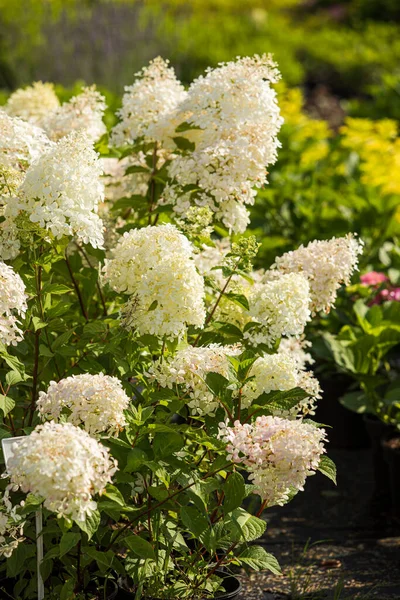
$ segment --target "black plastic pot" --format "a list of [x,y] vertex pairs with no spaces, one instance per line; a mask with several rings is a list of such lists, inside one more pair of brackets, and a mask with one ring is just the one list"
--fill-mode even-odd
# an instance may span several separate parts
[[[400,436],[390,436],[382,441],[382,446],[383,454],[387,464],[389,472],[391,507],[391,513],[393,516],[400,517]],[[393,441],[398,441],[397,445],[393,446]]]
[[374,489],[370,505],[371,513],[374,517],[391,511],[391,497],[390,474],[389,467],[384,455],[382,441],[390,435],[392,428],[381,421],[375,416],[366,414],[363,417],[366,429],[370,439],[372,454],[374,481]]
[[[234,576],[222,571],[217,570],[215,574],[220,577],[224,579],[224,587],[226,591],[221,593],[217,593],[214,600],[232,600],[236,598],[240,593],[242,589],[240,581]],[[136,593],[126,590],[122,581],[119,581],[119,587],[118,600],[133,600]],[[158,600],[153,598],[147,598],[147,600]],[[210,600],[210,598],[206,599]]]

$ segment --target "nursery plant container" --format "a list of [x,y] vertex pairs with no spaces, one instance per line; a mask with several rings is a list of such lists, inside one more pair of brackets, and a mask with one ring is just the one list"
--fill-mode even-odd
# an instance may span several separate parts
[[373,495],[371,499],[371,514],[378,515],[390,511],[391,507],[391,498],[390,475],[388,463],[385,459],[382,443],[383,439],[389,436],[391,432],[391,427],[387,425],[374,416],[366,414],[363,418],[370,441],[372,454],[374,481],[374,488]]
[[[242,589],[240,581],[234,576],[222,571],[217,570],[215,574],[224,579],[224,586],[227,591],[218,593],[215,597],[216,600],[232,600],[238,597]],[[119,583],[119,587],[118,600],[133,600],[135,596],[134,592],[130,591],[124,586],[124,582],[121,580]],[[145,600],[158,600],[158,599],[149,597]],[[208,597],[207,600],[211,600]]]
[[387,464],[389,472],[390,482],[391,512],[393,516],[400,517],[400,436],[390,436],[382,441],[383,454]]

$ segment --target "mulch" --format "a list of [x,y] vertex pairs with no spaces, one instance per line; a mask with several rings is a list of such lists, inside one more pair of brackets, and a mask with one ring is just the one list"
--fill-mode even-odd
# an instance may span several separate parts
[[267,530],[262,542],[266,549],[277,557],[282,567],[282,576],[276,576],[269,573],[256,573],[241,576],[243,591],[237,600],[400,600],[400,521],[385,513],[371,515],[371,502],[374,486],[371,449],[331,449],[328,454],[336,462],[338,473],[338,487],[318,473],[308,479],[304,492],[298,494],[291,503],[284,507],[275,507],[265,512],[264,517],[268,523]]

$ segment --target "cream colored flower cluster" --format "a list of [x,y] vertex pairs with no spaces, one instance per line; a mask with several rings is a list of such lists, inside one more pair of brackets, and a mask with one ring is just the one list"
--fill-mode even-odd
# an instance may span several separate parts
[[83,243],[89,243],[95,248],[103,246],[103,229],[102,222],[97,213],[99,203],[104,198],[104,188],[101,178],[102,170],[101,163],[88,137],[82,132],[73,132],[61,140],[29,167],[19,191],[18,200],[9,204],[6,209],[6,215],[14,219],[22,211],[28,215],[30,221],[48,230],[57,238],[64,236],[73,236]]
[[275,267],[283,273],[300,273],[306,277],[310,283],[311,309],[313,314],[322,311],[328,312],[335,303],[338,290],[342,284],[349,285],[351,277],[358,264],[358,255],[362,253],[363,242],[351,234],[344,237],[310,242],[306,247],[302,246],[295,250],[286,253],[282,256],[275,259]]
[[19,322],[18,318],[24,316],[27,309],[27,296],[25,292],[25,286],[20,276],[11,267],[0,261],[0,343],[7,345],[15,345],[23,338],[23,333],[19,327]]
[[187,238],[171,224],[156,226],[150,226],[125,233],[113,251],[113,258],[105,261],[104,276],[114,290],[125,293],[131,296],[122,311],[123,324],[129,329],[136,329],[140,335],[151,334],[160,337],[176,338],[183,336],[187,325],[203,326],[205,318],[204,297],[204,281],[197,271],[193,258],[193,247]]
[[113,146],[120,147],[133,144],[140,137],[150,138],[154,140],[159,138],[149,134],[149,127],[158,121],[161,117],[170,113],[185,99],[186,93],[181,83],[177,80],[173,68],[169,67],[168,61],[164,61],[161,57],[157,57],[147,66],[137,73],[133,85],[125,87],[125,92],[122,99],[122,107],[118,112],[121,121],[112,129],[110,141]]
[[[180,155],[172,161],[168,171],[174,183],[165,190],[165,202],[174,204],[174,210],[180,215],[184,215],[191,204],[211,207],[217,220],[221,220],[228,229],[237,232],[244,232],[250,220],[245,205],[253,204],[256,193],[253,188],[263,186],[266,182],[266,167],[276,161],[279,144],[277,137],[282,121],[276,99],[276,94],[271,85],[279,79],[279,74],[270,56],[256,56],[252,58],[241,58],[234,62],[222,63],[217,69],[209,69],[204,77],[200,77],[190,85],[187,97],[179,106],[170,120],[174,125],[189,123],[190,131],[180,133],[170,131],[170,137],[183,136],[195,143],[195,149],[191,152]],[[184,189],[188,184],[200,189],[189,193]],[[161,120],[160,129],[164,126]]]
[[253,424],[242,424],[237,420],[232,428],[221,422],[219,436],[227,445],[228,459],[236,463],[245,465],[250,473],[249,478],[255,487],[255,491],[267,502],[267,506],[282,505],[288,501],[291,493],[303,490],[306,478],[315,473],[319,465],[321,456],[325,451],[324,444],[326,434],[324,430],[298,420],[288,420],[278,417],[262,416],[257,418]]
[[106,109],[106,104],[104,96],[97,91],[95,86],[83,88],[81,93],[73,97],[68,101],[49,113],[46,117],[42,119],[41,125],[48,135],[50,139],[57,141],[68,135],[73,131],[84,131],[88,138],[92,143],[98,141],[107,130],[103,120],[103,116]]
[[[19,174],[18,184],[22,182],[23,176],[29,165],[37,159],[46,151],[53,146],[53,144],[42,129],[21,119],[9,116],[4,111],[0,110],[0,175],[3,169],[9,169],[16,176]],[[11,193],[7,193],[7,190],[3,190],[4,195],[13,195],[14,189]]]
[[267,394],[273,391],[287,391],[297,387],[304,389],[311,397],[301,401],[294,407],[287,411],[276,411],[276,415],[288,417],[291,416],[308,415],[313,414],[316,400],[321,397],[320,392],[321,392],[318,381],[311,373],[300,367],[295,358],[288,352],[282,350],[275,354],[266,354],[258,358],[252,366],[248,374],[252,379],[244,384],[242,395],[242,407],[247,408],[263,393]]
[[45,507],[61,516],[65,515],[76,520],[83,520],[96,510],[97,505],[93,498],[96,494],[101,494],[117,469],[116,463],[109,455],[109,450],[83,430],[69,423],[62,424],[52,422],[37,426],[32,433],[13,445],[13,456],[9,459],[8,468],[12,484],[19,487],[24,493],[31,493],[43,497]]
[[302,274],[288,273],[277,277],[263,283],[255,284],[249,295],[249,312],[253,322],[260,324],[260,328],[251,328],[245,335],[253,345],[257,345],[261,343],[271,346],[282,336],[296,336],[302,334],[306,325],[311,319],[311,314],[309,309],[310,299],[310,287],[306,278]]
[[54,90],[54,85],[50,83],[45,83],[38,81],[27,87],[18,89],[10,95],[4,109],[11,117],[19,117],[23,120],[42,127],[44,121],[50,113],[56,110],[60,104]]
[[63,379],[58,382],[52,381],[46,392],[40,391],[37,403],[37,408],[42,418],[58,421],[67,408],[67,421],[77,426],[81,424],[90,435],[105,432],[109,435],[115,435],[125,427],[126,423],[124,412],[129,406],[129,399],[122,386],[121,382],[115,377],[108,376],[101,373],[96,375],[84,374],[73,376]]
[[195,347],[189,346],[184,348],[168,359],[155,364],[150,371],[161,387],[172,389],[178,385],[183,387],[184,393],[189,395],[187,404],[194,415],[213,415],[220,405],[217,399],[208,387],[205,380],[208,373],[217,373],[228,379],[230,375],[231,367],[228,356],[236,356],[243,351],[239,346],[221,346],[217,344],[211,344],[205,347]]

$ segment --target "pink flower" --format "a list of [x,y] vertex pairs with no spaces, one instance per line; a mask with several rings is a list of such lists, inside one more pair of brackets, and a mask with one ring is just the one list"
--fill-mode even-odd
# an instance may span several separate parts
[[379,272],[373,271],[369,272],[364,274],[365,275],[360,276],[360,280],[363,285],[370,286],[378,286],[379,284],[389,280],[387,276],[384,274]]
[[384,302],[395,301],[400,302],[400,286],[395,288],[387,289],[382,290],[376,295],[371,304],[380,304]]

